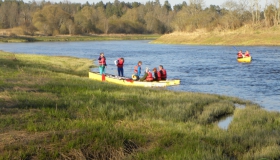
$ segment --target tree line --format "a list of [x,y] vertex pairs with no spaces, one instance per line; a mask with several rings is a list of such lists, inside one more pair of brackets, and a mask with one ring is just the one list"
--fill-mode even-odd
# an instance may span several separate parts
[[72,3],[68,0],[58,3],[53,3],[44,0],[39,2],[34,0],[26,3],[21,0],[0,0],[0,29],[5,29],[19,27],[23,29],[25,35],[32,35],[39,33],[43,35],[74,34],[109,34],[113,33],[136,34],[158,34],[169,33],[174,31],[189,32],[202,28],[211,31],[215,29],[221,30],[236,29],[245,25],[252,25],[256,24],[268,27],[279,25],[280,15],[280,0],[273,0],[273,2],[261,7],[260,0],[228,0],[220,6],[215,5],[205,6],[204,0],[192,0],[171,6],[167,0],[162,5],[158,0],[146,2],[145,4],[137,2],[121,2],[117,0],[105,4],[101,1],[97,3],[90,4]]

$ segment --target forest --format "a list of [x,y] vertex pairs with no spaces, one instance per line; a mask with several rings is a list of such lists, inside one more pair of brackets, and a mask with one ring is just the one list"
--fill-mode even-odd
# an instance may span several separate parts
[[215,5],[205,6],[205,0],[192,0],[171,6],[168,0],[161,4],[159,0],[149,1],[144,4],[137,2],[123,2],[116,0],[104,4],[102,1],[95,3],[72,3],[68,0],[58,3],[54,3],[44,0],[39,2],[34,0],[26,3],[21,0],[0,0],[0,30],[18,28],[22,31],[21,35],[44,35],[48,36],[61,35],[81,35],[104,34],[161,34],[170,33],[175,31],[182,32],[191,32],[200,29],[205,29],[208,31],[218,30],[216,31],[234,30],[246,26],[252,26],[256,25],[267,28],[279,25],[280,15],[280,0],[274,0],[264,6],[260,6],[260,0],[227,0],[220,6]]

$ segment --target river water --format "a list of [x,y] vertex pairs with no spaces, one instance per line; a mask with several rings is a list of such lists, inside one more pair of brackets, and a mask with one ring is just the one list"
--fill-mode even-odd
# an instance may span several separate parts
[[[124,71],[126,76],[130,77],[133,72],[133,68],[140,59],[143,63],[142,70],[143,73],[145,67],[154,68],[161,64],[167,70],[168,78],[181,78],[181,85],[172,87],[168,87],[168,89],[179,91],[184,91],[199,92],[232,96],[238,97],[244,99],[250,100],[260,105],[267,110],[276,111],[280,111],[280,47],[274,46],[208,46],[152,44],[145,40],[135,41],[98,41],[76,42],[46,42],[24,43],[0,43],[0,50],[18,53],[25,53],[49,55],[62,56],[70,56],[93,59],[97,59],[100,52],[104,52],[107,60],[108,67],[105,72],[114,74],[118,73],[113,61],[120,57],[124,57],[125,61]],[[237,49],[249,50],[253,58],[252,63],[238,63],[236,60]]]

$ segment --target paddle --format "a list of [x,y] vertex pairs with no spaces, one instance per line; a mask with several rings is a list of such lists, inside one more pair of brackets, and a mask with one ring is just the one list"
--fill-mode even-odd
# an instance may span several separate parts
[[102,76],[102,81],[105,81],[105,74],[102,74],[101,78]]
[[239,51],[234,45],[233,48],[234,48],[238,51]]
[[[235,48],[237,51],[238,52],[240,51],[234,46],[232,47]],[[243,52],[242,54],[242,58],[244,58]]]
[[118,65],[118,60],[115,60],[114,63],[117,68],[115,71],[116,71],[115,74],[116,75],[118,75],[118,70],[117,63]]
[[126,78],[124,77],[119,80],[124,80],[128,82],[132,82],[130,83],[134,82],[134,80],[130,78]]
[[131,79],[126,79],[127,82],[131,82],[131,83],[135,81]]

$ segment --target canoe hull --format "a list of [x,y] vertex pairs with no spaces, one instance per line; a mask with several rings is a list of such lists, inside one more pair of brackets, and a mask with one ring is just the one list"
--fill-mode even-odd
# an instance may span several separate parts
[[[122,77],[118,77],[114,75],[106,74],[105,77],[105,81],[108,82],[122,85],[131,86],[151,87],[165,87],[169,86],[178,85],[180,84],[180,80],[177,79],[175,80],[158,81],[148,82],[134,81],[129,78]],[[96,72],[89,72],[89,78],[95,80],[102,81],[102,75]],[[104,77],[103,78],[104,80]]]
[[249,63],[250,63],[252,59],[251,55],[250,57],[238,58],[237,59],[238,62]]

